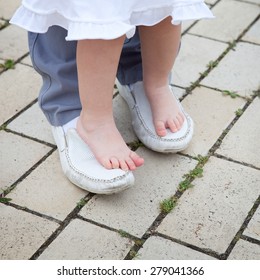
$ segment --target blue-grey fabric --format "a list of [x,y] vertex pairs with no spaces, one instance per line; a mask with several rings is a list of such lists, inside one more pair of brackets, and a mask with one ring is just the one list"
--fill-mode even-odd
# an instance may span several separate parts
[[[42,77],[43,82],[39,95],[39,105],[51,125],[56,126],[63,125],[78,116],[81,110],[81,105],[79,97],[78,86],[76,62],[76,51],[77,41],[66,41],[65,38],[67,34],[66,30],[57,26],[52,26],[47,32],[42,34],[29,32],[28,35],[30,53],[33,65],[36,70]],[[121,55],[117,75],[119,82],[124,85],[134,83],[142,80],[142,68],[140,44],[138,31],[133,38],[125,42]]]

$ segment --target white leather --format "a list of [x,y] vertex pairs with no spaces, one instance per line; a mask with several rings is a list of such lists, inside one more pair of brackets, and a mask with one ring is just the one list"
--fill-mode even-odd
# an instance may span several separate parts
[[192,138],[193,134],[194,126],[193,122],[191,118],[184,110],[181,104],[177,99],[179,107],[182,111],[185,117],[184,123],[181,129],[177,132],[173,133],[167,128],[167,134],[164,138],[157,135],[154,127],[153,121],[152,114],[149,102],[144,91],[143,82],[136,82],[131,88],[131,89],[127,86],[123,86],[118,83],[119,94],[122,96],[127,103],[131,112],[132,122],[133,128],[137,136],[142,143],[146,146],[152,150],[159,152],[166,153],[175,153],[182,150],[186,149],[190,142]]
[[130,187],[134,184],[134,177],[131,171],[124,171],[121,169],[106,169],[97,161],[87,145],[73,128],[69,129],[66,135],[61,127],[52,127],[52,132],[55,140],[58,147],[60,159],[63,171],[70,181],[81,188],[93,193],[102,194],[112,194],[126,189]]

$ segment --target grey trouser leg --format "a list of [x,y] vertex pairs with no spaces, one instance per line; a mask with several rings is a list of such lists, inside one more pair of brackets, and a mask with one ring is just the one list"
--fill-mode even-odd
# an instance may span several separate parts
[[[64,124],[78,116],[81,110],[81,105],[79,97],[78,86],[76,62],[76,41],[65,41],[67,31],[61,27],[53,26],[45,34],[33,33],[29,32],[28,36],[30,53],[34,68],[42,76],[43,82],[39,95],[39,104],[47,119],[52,126],[59,126]],[[139,38],[137,33],[131,40],[127,40],[124,46],[120,59],[117,76],[118,80],[124,85],[133,83],[142,80],[142,72],[141,55]]]

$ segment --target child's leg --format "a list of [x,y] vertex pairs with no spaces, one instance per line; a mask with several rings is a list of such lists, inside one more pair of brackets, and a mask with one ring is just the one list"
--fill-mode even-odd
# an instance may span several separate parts
[[78,42],[77,49],[77,60],[78,76],[80,97],[82,105],[82,111],[77,125],[77,129],[80,136],[88,145],[99,162],[106,168],[120,168],[126,170],[133,170],[138,166],[143,165],[143,159],[128,148],[116,127],[113,117],[112,96],[118,62],[124,38],[122,37],[114,40],[82,40]]
[[167,133],[166,128],[169,128],[173,132],[180,130],[184,120],[184,116],[180,111],[176,101],[171,92],[168,85],[169,83],[168,79],[176,57],[178,52],[180,42],[181,30],[181,25],[176,26],[171,24],[171,18],[167,18],[155,26],[149,27],[143,26],[139,27],[142,51],[144,83],[146,93],[150,103],[153,115],[153,118],[156,131],[159,136],[165,136]]

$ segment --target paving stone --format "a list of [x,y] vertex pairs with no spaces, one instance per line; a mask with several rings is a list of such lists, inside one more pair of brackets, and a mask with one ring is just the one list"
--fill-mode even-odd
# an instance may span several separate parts
[[228,259],[231,260],[260,260],[260,245],[254,244],[240,239],[232,251]]
[[187,190],[180,199],[176,208],[166,217],[158,228],[159,232],[174,238],[196,246],[202,248],[212,250],[220,254],[224,253],[240,228],[252,206],[259,195],[260,189],[260,171],[242,165],[212,157],[204,167],[204,177],[194,180],[194,188]]
[[245,235],[258,240],[260,241],[260,209],[258,206],[258,209],[253,216],[246,229],[244,232],[244,236]]
[[32,66],[32,62],[30,56],[29,55],[27,56],[23,59],[22,59],[21,63],[27,65]]
[[252,95],[254,91],[259,89],[260,85],[259,79],[260,65],[259,61],[260,53],[260,46],[247,43],[238,43],[235,48],[235,51],[230,51],[219,64],[218,67],[214,68],[206,78],[202,80],[201,84],[222,90],[234,91],[243,96],[247,96],[248,97]]
[[244,2],[252,3],[259,4],[260,4],[260,0],[244,0]]
[[126,238],[121,237],[118,233],[97,226],[80,220],[73,220],[55,240],[54,240],[38,259],[56,260],[54,259],[67,260],[111,260],[124,259],[133,244],[133,242]]
[[125,141],[128,143],[132,142],[137,141],[137,138],[133,130],[131,122],[131,117],[129,109],[127,104],[123,99],[121,96],[118,95],[114,98],[113,103],[114,117],[117,127]]
[[258,44],[260,44],[260,20],[258,20],[249,30],[242,38],[242,40]]
[[206,70],[208,65],[210,61],[215,61],[228,46],[224,43],[218,42],[203,38],[187,34],[183,36],[182,41],[181,48],[173,68],[172,83],[179,86],[183,87],[187,87],[191,85],[191,83],[196,81],[200,77],[200,73],[202,73]]
[[21,3],[21,1],[19,0],[8,0],[8,5],[6,0],[0,0],[0,8],[1,6],[0,13],[0,18],[9,19],[10,19],[15,11],[19,6]]
[[[2,67],[0,66],[0,74],[4,71],[4,67]],[[1,59],[0,60],[0,65],[3,64],[4,64],[5,61]]]
[[46,154],[50,151],[50,148],[46,146],[22,137],[15,135],[11,133],[7,133],[3,131],[0,131],[0,167],[1,173],[0,190],[5,187],[9,186],[17,180]]
[[1,249],[0,254],[0,260],[15,260],[29,259],[35,252],[47,239],[57,228],[59,225],[55,223],[34,215],[15,209],[11,207],[0,204],[0,237],[1,235],[0,244]]
[[137,260],[213,260],[214,258],[212,257],[184,246],[166,239],[159,237],[155,236],[149,238],[138,253]]
[[259,125],[260,119],[260,99],[256,98],[253,102],[247,109],[231,130],[224,139],[220,147],[216,152],[220,154],[238,161],[248,163],[260,168],[260,141],[259,143],[260,131]]
[[18,185],[8,196],[8,197],[12,199],[12,203],[16,204],[49,216],[56,218],[63,221],[69,213],[75,208],[77,204],[87,193],[74,185],[66,178],[61,169],[58,152],[55,152]]
[[213,5],[219,0],[206,0],[205,3],[209,5],[207,6]]
[[5,59],[12,59],[17,60],[28,52],[27,34],[25,30],[22,29],[12,25],[11,25],[1,30],[0,35],[0,40],[1,44],[0,51],[0,58]]
[[7,128],[17,132],[22,133],[28,136],[47,142],[53,144],[55,144],[55,142],[52,135],[51,128],[50,124],[49,124],[44,115],[40,109],[38,103],[36,103],[20,115],[10,123],[7,127]]
[[145,158],[145,164],[134,173],[136,179],[136,183],[134,187],[123,192],[112,196],[94,196],[79,213],[84,217],[117,229],[121,229],[134,235],[140,237],[146,232],[160,212],[159,206],[162,201],[172,196],[176,192],[179,182],[183,180],[181,177],[195,167],[196,161],[177,155],[164,155],[148,151],[144,148],[139,148],[138,153]]
[[185,20],[187,21],[183,21],[182,24],[182,33],[186,32],[188,28],[190,28],[193,23],[194,25],[195,21],[191,20]]
[[206,155],[211,147],[212,147],[223,132],[232,121],[235,117],[235,112],[238,108],[242,108],[245,103],[243,99],[239,98],[233,99],[228,96],[223,96],[221,92],[215,91],[211,89],[201,87],[195,89],[192,94],[187,96],[182,102],[183,105],[186,111],[190,114],[194,121],[195,126],[194,135],[192,141],[190,145],[183,153],[188,154],[192,156],[202,155]]
[[1,28],[6,25],[6,21],[5,21],[1,19],[0,20],[0,28]]
[[185,89],[173,86],[172,89],[175,95],[178,99],[182,98],[186,93]]
[[238,1],[226,0],[228,1],[221,1],[211,9],[216,18],[212,20],[201,20],[188,32],[210,38],[228,42],[232,41],[237,39],[242,32],[250,25],[259,14],[259,10],[256,6],[251,4]]
[[[39,76],[31,67],[18,64],[14,70],[9,70],[5,72],[0,75],[0,85],[1,83],[0,92],[0,124],[1,124],[9,119],[17,113],[35,99],[37,98],[41,83],[41,79]],[[27,78],[30,77],[30,79]]]

